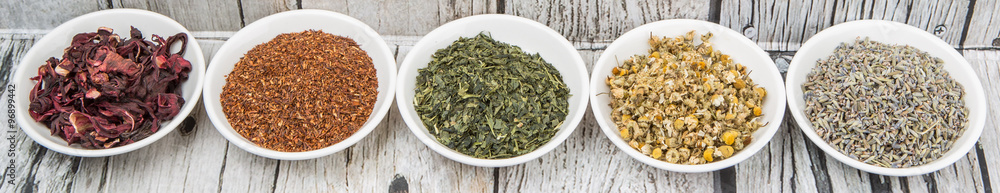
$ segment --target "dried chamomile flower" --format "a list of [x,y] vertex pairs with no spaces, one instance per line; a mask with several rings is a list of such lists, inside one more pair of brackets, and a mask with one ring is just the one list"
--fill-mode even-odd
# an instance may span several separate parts
[[722,157],[725,158],[731,157],[734,152],[734,149],[730,146],[722,146],[718,148],[719,152],[721,152]]
[[646,55],[635,55],[612,69],[612,76],[606,77],[605,82],[610,88],[612,116],[622,138],[634,149],[652,158],[670,163],[685,164],[703,164],[728,158],[748,144],[752,133],[765,124],[757,121],[762,114],[762,103],[767,91],[749,78],[749,71],[726,55],[713,48],[711,41],[712,34],[698,35],[693,31],[679,37],[651,37],[649,43],[651,48]]

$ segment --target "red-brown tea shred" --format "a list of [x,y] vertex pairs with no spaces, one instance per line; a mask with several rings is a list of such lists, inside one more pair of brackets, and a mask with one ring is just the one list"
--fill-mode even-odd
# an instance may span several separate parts
[[233,128],[245,138],[262,147],[278,151],[297,152],[314,150],[330,146],[343,140],[355,133],[366,121],[371,113],[378,94],[376,71],[371,59],[363,49],[352,39],[312,30],[299,33],[281,34],[269,42],[258,45],[245,54],[228,76],[226,84],[221,95],[223,110]]

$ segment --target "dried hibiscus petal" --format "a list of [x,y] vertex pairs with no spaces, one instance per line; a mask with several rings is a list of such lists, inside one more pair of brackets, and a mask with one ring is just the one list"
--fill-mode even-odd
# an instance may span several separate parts
[[[180,84],[187,80],[191,67],[191,63],[182,57],[187,43],[187,34],[179,33],[166,39],[154,34],[150,40],[144,40],[140,31],[133,27],[129,33],[129,39],[123,39],[110,28],[102,27],[95,32],[78,34],[73,37],[70,47],[66,48],[61,60],[54,57],[38,68],[38,75],[30,79],[37,82],[29,94],[29,114],[35,120],[49,126],[52,135],[62,138],[69,144],[78,144],[86,148],[110,148],[122,146],[144,139],[157,131],[161,121],[169,120],[176,116],[185,102],[181,95]],[[181,42],[181,49],[176,53],[170,53],[170,47],[176,42]]]

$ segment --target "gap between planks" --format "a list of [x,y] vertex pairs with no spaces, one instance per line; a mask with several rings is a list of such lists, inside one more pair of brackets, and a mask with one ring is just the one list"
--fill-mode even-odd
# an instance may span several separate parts
[[[926,181],[928,177],[930,177],[930,181],[936,181],[933,176],[918,176],[912,177],[908,180],[906,180],[904,180],[908,178],[890,179],[893,184],[901,183],[903,187],[900,189],[900,187],[893,187],[893,190],[913,190],[914,186],[919,189],[921,189],[920,186],[927,186],[922,188],[930,188],[929,191],[934,191],[941,188],[948,189],[948,188],[941,187],[940,188],[941,184],[936,184],[928,186],[922,185],[921,181]],[[385,38],[387,39],[390,45],[395,45],[396,49],[402,46],[412,46],[418,39],[419,41],[420,36],[386,36]],[[199,41],[206,40],[217,40],[224,41],[233,32],[193,32],[198,39],[199,37]],[[577,42],[573,45],[581,50],[590,50],[599,51],[606,47],[608,43],[583,43]],[[985,50],[971,49],[969,50],[976,53],[979,55],[973,56],[966,56],[973,60],[978,59],[982,60],[983,58],[996,59],[996,57],[989,57],[996,54],[995,50]],[[493,190],[496,191],[498,190],[499,182],[499,169],[494,169],[494,173],[493,177],[494,183]],[[22,33],[26,36],[18,36],[21,37],[31,37],[26,39],[33,39],[35,35],[39,35],[41,34],[27,32],[29,33]],[[985,174],[988,172],[984,172],[983,177],[988,179],[976,179],[979,180],[986,180],[985,184],[986,183],[995,184],[988,181],[995,181],[995,178],[991,179]],[[984,73],[989,77],[980,77],[987,79],[995,79],[994,74],[987,72]],[[974,161],[972,164],[985,165],[987,164],[979,163]],[[79,162],[79,159],[71,159],[71,162]],[[907,181],[910,183],[909,187],[905,187],[905,185]],[[403,55],[397,55],[397,59],[401,59]],[[81,184],[68,184],[75,187]],[[79,170],[75,166],[72,170]],[[869,179],[867,180],[875,181],[875,179]],[[102,178],[106,174],[101,174]],[[983,191],[983,189],[978,189],[979,191]],[[994,60],[991,64],[995,64]],[[996,173],[991,171],[988,173]],[[889,183],[891,182],[886,181],[885,183]],[[592,62],[594,60],[587,60]],[[849,170],[852,168],[845,168]],[[988,83],[987,86],[991,86]],[[970,154],[974,154],[971,151]],[[981,154],[979,157],[983,157]],[[839,164],[838,162],[833,164]],[[103,188],[102,186],[97,188]],[[990,66],[987,65],[985,68]],[[922,189],[925,190],[929,190],[927,189]],[[919,178],[923,178],[922,180]],[[975,157],[971,158],[974,159]],[[105,168],[106,171],[106,165]]]

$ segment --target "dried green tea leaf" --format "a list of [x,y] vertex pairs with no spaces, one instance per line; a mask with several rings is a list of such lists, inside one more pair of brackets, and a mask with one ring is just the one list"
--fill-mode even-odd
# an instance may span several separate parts
[[568,105],[569,91],[560,74],[552,65],[546,62],[537,54],[529,54],[523,51],[519,47],[496,41],[486,34],[481,33],[473,38],[463,37],[435,53],[427,67],[418,70],[417,82],[415,91],[414,106],[424,124],[432,135],[442,144],[457,151],[474,157],[492,159],[515,157],[531,152],[549,141],[555,135],[568,113]]

